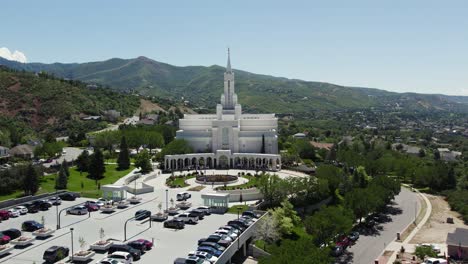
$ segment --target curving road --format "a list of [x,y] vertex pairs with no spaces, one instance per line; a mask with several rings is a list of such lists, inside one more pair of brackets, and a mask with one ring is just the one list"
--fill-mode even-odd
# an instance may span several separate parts
[[370,264],[381,255],[386,246],[390,243],[395,240],[397,232],[401,232],[406,226],[415,220],[415,215],[419,212],[421,205],[417,193],[412,192],[406,188],[402,188],[400,194],[395,197],[395,205],[392,206],[397,211],[402,210],[393,214],[389,214],[390,218],[384,223],[379,224],[379,228],[368,234],[362,234],[356,244],[348,248],[348,253],[346,257],[345,255],[340,263],[347,263]]

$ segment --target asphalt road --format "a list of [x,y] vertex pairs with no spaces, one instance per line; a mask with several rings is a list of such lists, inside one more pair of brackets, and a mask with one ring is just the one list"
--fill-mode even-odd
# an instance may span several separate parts
[[396,239],[396,233],[401,231],[409,224],[415,220],[415,216],[420,209],[420,202],[416,193],[412,192],[403,187],[399,195],[395,197],[395,203],[392,207],[394,210],[393,214],[387,214],[390,218],[384,223],[379,223],[377,227],[367,234],[361,234],[359,239],[356,244],[348,248],[348,252],[341,258],[341,263],[348,263],[369,264],[374,263],[374,260],[378,258],[389,243]]
[[69,161],[76,160],[78,156],[82,153],[83,149],[72,147],[66,147],[62,149],[67,153],[61,155],[59,158],[52,160],[52,162],[48,163],[44,163],[43,166],[48,167],[49,167],[55,164],[60,164],[64,161],[63,160]]

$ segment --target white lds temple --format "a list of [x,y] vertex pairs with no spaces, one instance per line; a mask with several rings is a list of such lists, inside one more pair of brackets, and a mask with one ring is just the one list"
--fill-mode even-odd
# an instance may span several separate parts
[[278,154],[277,119],[274,114],[243,114],[235,90],[234,72],[231,67],[229,50],[226,71],[224,75],[224,92],[221,96],[221,104],[217,104],[216,114],[185,114],[183,119],[179,119],[179,129],[176,135],[176,139],[185,139],[196,153],[165,156],[165,170],[216,168],[224,169],[226,168],[280,170],[281,158]]

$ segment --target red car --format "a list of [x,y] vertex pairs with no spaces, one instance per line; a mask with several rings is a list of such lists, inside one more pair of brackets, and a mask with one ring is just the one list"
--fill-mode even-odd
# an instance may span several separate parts
[[99,206],[92,204],[85,204],[84,206],[87,208],[89,212],[97,211],[99,210]]
[[10,217],[10,215],[8,211],[4,210],[0,210],[0,219],[3,220],[8,220]]
[[9,236],[5,235],[4,234],[0,232],[0,244],[3,245],[9,243],[11,239]]
[[345,249],[350,245],[351,245],[351,240],[346,236],[342,236],[338,241],[336,244],[336,246],[340,246]]
[[153,246],[153,243],[151,241],[143,239],[137,239],[139,240],[135,240],[142,243],[145,245],[146,250],[150,250]]

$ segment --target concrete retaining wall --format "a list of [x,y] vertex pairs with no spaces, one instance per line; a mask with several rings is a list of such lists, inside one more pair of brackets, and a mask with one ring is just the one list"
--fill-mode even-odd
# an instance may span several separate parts
[[263,199],[263,194],[256,188],[250,188],[252,189],[234,190],[220,190],[216,192],[221,193],[229,193],[230,195],[229,202],[240,202],[240,197],[242,193],[242,201],[248,201],[259,200]]
[[11,207],[24,203],[39,199],[43,199],[47,197],[54,196],[57,194],[61,194],[66,192],[68,191],[59,191],[56,193],[46,193],[38,195],[33,196],[29,196],[13,199],[8,200],[0,202],[0,208],[4,208]]

